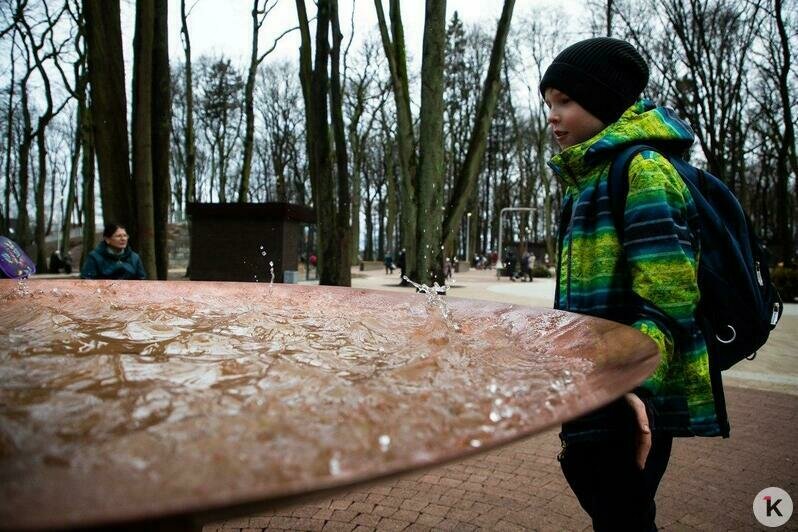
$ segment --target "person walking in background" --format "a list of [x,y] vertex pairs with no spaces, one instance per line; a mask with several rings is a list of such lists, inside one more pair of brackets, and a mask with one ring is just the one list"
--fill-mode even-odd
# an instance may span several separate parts
[[521,281],[532,281],[532,274],[531,265],[532,257],[531,253],[527,249],[523,254],[521,258]]
[[397,265],[400,270],[400,286],[407,286],[409,283],[405,280],[406,256],[406,252],[405,248],[402,248],[398,255],[397,261]]
[[394,265],[392,256],[391,252],[386,253],[386,254],[384,258],[384,262],[385,270],[386,275],[391,274],[393,274],[394,269]]
[[628,145],[653,145],[669,154],[688,150],[694,139],[693,131],[669,109],[639,99],[648,81],[649,67],[632,44],[613,38],[592,38],[566,47],[546,70],[539,87],[548,109],[548,124],[561,151],[548,162],[565,189],[560,225],[555,308],[602,317],[630,325],[650,337],[660,349],[660,363],[650,378],[620,400],[563,426],[560,436],[564,447],[559,457],[563,473],[596,530],[656,530],[655,494],[669,462],[673,436],[728,436],[729,430],[718,371],[710,368],[707,347],[696,316],[699,293],[697,278],[699,241],[687,223],[696,216],[696,206],[682,178],[664,154],[651,149],[634,156],[628,167],[628,192],[620,230],[615,227],[607,178],[613,159]]
[[105,226],[103,233],[103,239],[94,250],[90,252],[85,263],[82,267],[80,277],[84,279],[146,280],[146,273],[139,255],[128,247],[129,236],[124,226],[116,223],[110,223]]

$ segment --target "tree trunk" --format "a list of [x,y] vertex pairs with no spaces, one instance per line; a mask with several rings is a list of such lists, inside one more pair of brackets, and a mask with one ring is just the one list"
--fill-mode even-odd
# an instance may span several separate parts
[[47,180],[47,153],[45,132],[46,130],[46,124],[40,117],[36,134],[38,157],[38,176],[35,186],[35,214],[36,220],[35,233],[36,255],[36,270],[39,272],[47,272],[47,259],[45,245],[45,234],[46,230],[45,219],[45,195]]
[[95,146],[100,179],[100,187],[104,221],[126,224],[131,237],[131,246],[136,247],[138,243],[136,216],[134,208],[134,197],[129,162],[129,154],[126,95],[119,4],[119,0],[83,0],[83,10],[86,21],[86,35],[91,93],[91,109]]
[[311,191],[314,207],[319,203],[317,195],[318,188],[315,183],[317,175],[315,156],[315,138],[314,134],[315,128],[314,123],[315,117],[313,113],[311,90],[313,71],[311,55],[311,43],[307,15],[304,0],[295,0],[299,22],[301,42],[299,64],[299,76],[302,89],[305,113],[306,153],[311,184]]
[[331,160],[331,148],[329,135],[328,114],[329,81],[328,74],[329,44],[328,38],[330,15],[330,0],[320,0],[318,4],[316,36],[315,41],[316,46],[312,80],[310,88],[311,98],[311,107],[314,118],[312,131],[314,150],[313,154],[316,177],[312,180],[315,188],[314,197],[318,199],[316,206],[317,222],[319,228],[320,252],[320,285],[335,285],[338,264],[335,258],[335,221],[334,190]]
[[71,227],[72,214],[75,209],[78,172],[80,164],[81,151],[82,143],[81,143],[83,124],[83,114],[81,108],[80,99],[75,114],[75,129],[73,143],[73,149],[70,162],[70,168],[68,189],[61,230],[61,241],[59,250],[63,258],[67,256],[70,247]]
[[152,68],[152,156],[154,235],[155,260],[157,279],[166,280],[168,275],[168,230],[171,190],[170,163],[171,109],[171,77],[168,50],[168,2],[155,2]]
[[[3,203],[4,208],[2,214],[2,220],[0,220],[0,235],[9,235],[10,211],[11,205],[10,201],[12,185],[12,146],[14,146],[14,101],[16,80],[15,57],[14,52],[16,47],[10,46],[11,50],[10,61],[10,67],[8,91],[8,98],[6,118],[6,132],[5,137],[6,141],[5,160],[5,185]],[[12,42],[16,35],[16,29],[13,29]]]
[[81,268],[95,245],[95,196],[94,192],[95,178],[95,153],[91,112],[85,105],[85,100],[82,105],[79,101],[79,109],[84,115],[81,140],[83,147],[83,152],[81,168],[83,186],[82,193],[82,200],[84,212],[84,218],[82,236],[82,250],[80,262]]
[[375,260],[374,255],[374,234],[373,211],[373,200],[371,197],[367,196],[364,202],[364,213],[366,234],[364,250],[363,260],[371,261]]
[[[410,103],[404,37],[399,0],[390,0],[390,14],[392,35],[389,36],[381,0],[375,0],[381,37],[390,71],[396,110],[398,154],[400,174],[401,205],[400,212],[401,221],[402,247],[405,251],[406,276],[417,279],[415,270],[417,253],[416,238],[418,212],[416,198],[416,164],[415,141]],[[402,285],[407,283],[402,279]]]
[[29,216],[28,205],[29,183],[29,170],[30,154],[33,137],[27,90],[27,75],[20,83],[21,100],[20,104],[23,117],[23,125],[18,158],[19,184],[17,204],[18,219],[16,229],[16,240],[19,245],[26,249],[30,243],[29,236]]
[[[187,23],[185,0],[181,0],[181,33],[185,57],[184,75],[185,91],[185,140],[185,177],[186,181],[185,192],[185,204],[196,202],[196,146],[194,126],[194,103],[192,62],[190,36]],[[189,255],[185,276],[190,278],[191,266],[191,256]],[[189,217],[188,230],[190,236],[192,228]]]
[[784,133],[778,155],[777,188],[777,230],[781,251],[781,260],[786,264],[792,265],[794,258],[795,246],[790,225],[790,219],[796,211],[790,212],[789,206],[790,198],[795,203],[796,197],[790,197],[788,184],[791,172],[795,181],[795,188],[798,193],[798,158],[796,151],[795,126],[792,111],[789,82],[791,67],[790,41],[785,28],[782,10],[782,0],[775,0],[774,11],[777,26],[782,57],[778,75],[779,96],[784,115]]
[[251,14],[252,22],[251,45],[251,52],[244,94],[245,120],[245,132],[243,150],[243,160],[238,195],[238,203],[248,202],[248,195],[254,144],[254,90],[258,64],[258,33],[260,26],[258,19],[259,12],[258,8],[259,0],[253,0]]
[[351,236],[350,253],[350,263],[355,266],[358,262],[360,234],[360,228],[361,192],[362,184],[361,180],[362,150],[361,142],[357,130],[357,120],[359,116],[355,118],[350,119],[349,130],[349,137],[352,148],[352,158],[353,162],[352,166],[351,185],[351,213],[350,232]]
[[347,147],[343,115],[343,102],[340,71],[340,47],[342,39],[339,21],[337,0],[330,0],[330,15],[333,44],[331,51],[330,86],[332,130],[335,143],[335,151],[337,186],[337,209],[335,214],[334,229],[335,236],[334,253],[329,259],[337,261],[337,277],[332,284],[340,286],[351,286],[351,256],[352,236],[350,223],[351,215],[351,193],[349,175]]
[[137,227],[139,238],[139,253],[149,279],[156,279],[154,211],[153,175],[152,117],[153,53],[154,25],[154,0],[136,0],[136,27],[134,41],[133,99],[132,109],[133,123],[133,172],[136,196],[137,218]]
[[498,101],[501,87],[501,68],[507,36],[509,31],[515,0],[505,0],[502,13],[497,27],[492,49],[490,62],[479,105],[479,109],[470,140],[466,157],[455,183],[446,212],[443,231],[444,238],[450,242],[454,239],[461,219],[465,211],[466,204],[475,189],[480,166],[486,149],[488,133]]
[[424,216],[424,221],[419,219],[416,229],[416,270],[417,282],[431,284],[433,279],[443,282],[441,246],[441,226],[442,218],[444,161],[443,154],[443,123],[444,57],[446,34],[446,2],[442,0],[427,0],[426,6],[421,75],[422,79],[420,118],[419,159],[417,182],[418,200],[418,214]]
[[396,228],[397,210],[397,176],[395,171],[393,142],[386,142],[384,149],[386,163],[385,168],[387,188],[386,211],[386,220],[385,224],[386,240],[386,249],[390,251],[395,261],[399,253],[395,245],[394,233]]

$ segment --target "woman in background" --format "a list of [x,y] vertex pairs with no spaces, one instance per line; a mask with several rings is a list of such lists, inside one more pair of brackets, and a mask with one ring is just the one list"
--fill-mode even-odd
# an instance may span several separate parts
[[142,280],[147,278],[140,256],[128,247],[128,235],[124,226],[110,222],[105,227],[103,234],[103,239],[89,255],[81,270],[81,278],[86,279]]

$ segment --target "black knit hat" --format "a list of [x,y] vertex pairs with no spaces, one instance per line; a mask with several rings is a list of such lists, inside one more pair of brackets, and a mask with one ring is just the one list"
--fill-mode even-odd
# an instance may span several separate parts
[[540,91],[543,95],[546,89],[552,87],[563,92],[604,123],[608,124],[618,119],[627,108],[639,98],[648,81],[649,69],[644,59],[630,43],[617,39],[605,37],[598,37],[584,40],[571,45],[560,52],[546,71],[540,84]]

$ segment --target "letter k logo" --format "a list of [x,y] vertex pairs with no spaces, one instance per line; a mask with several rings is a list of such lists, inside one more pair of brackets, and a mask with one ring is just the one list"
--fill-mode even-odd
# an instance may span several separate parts
[[783,517],[782,512],[778,509],[778,505],[782,502],[782,499],[777,499],[775,503],[772,503],[772,496],[766,496],[762,498],[766,501],[766,515],[770,518],[774,511],[779,517]]
[[789,521],[793,513],[793,500],[787,492],[780,488],[774,486],[763,489],[754,498],[752,507],[754,516],[759,523],[764,526],[773,528],[782,526]]

